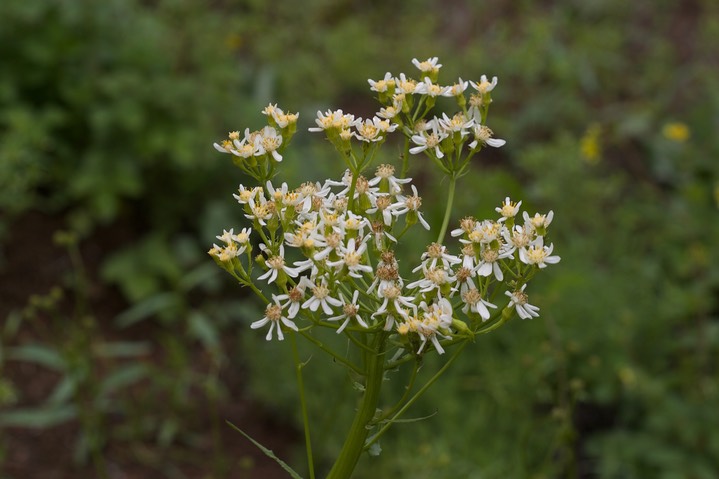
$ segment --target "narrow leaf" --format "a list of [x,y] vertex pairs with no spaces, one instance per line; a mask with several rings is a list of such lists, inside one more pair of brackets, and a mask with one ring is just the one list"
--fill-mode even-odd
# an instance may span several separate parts
[[62,356],[55,350],[39,344],[29,344],[26,345],[9,348],[7,352],[7,358],[12,360],[32,362],[59,371],[65,370],[65,362]]
[[67,375],[57,385],[47,400],[47,404],[61,404],[66,402],[73,397],[77,388],[77,381],[74,375]]
[[380,421],[381,424],[392,423],[410,423],[422,421],[430,418],[438,414],[438,411],[435,411],[435,412],[426,416],[414,418],[404,419],[389,419],[384,421]]
[[267,456],[272,459],[276,462],[294,479],[302,479],[302,477],[288,465],[274,454],[273,451],[265,447],[251,437],[232,423],[228,421],[226,421],[228,425],[240,433],[257,447]]
[[146,356],[152,351],[149,343],[141,342],[115,341],[117,342],[101,343],[95,347],[95,353],[100,357],[111,358]]
[[42,429],[61,424],[75,418],[77,414],[77,410],[75,406],[69,405],[63,405],[30,409],[18,409],[0,413],[0,426],[5,427],[14,427],[35,428]]
[[115,371],[103,379],[100,385],[100,396],[104,396],[112,393],[117,390],[124,388],[144,378],[149,374],[149,370],[147,366],[143,364],[132,364]]
[[119,327],[124,328],[157,314],[162,311],[175,306],[177,303],[178,299],[175,293],[160,293],[152,296],[146,299],[141,301],[134,306],[119,314],[116,318],[116,322]]

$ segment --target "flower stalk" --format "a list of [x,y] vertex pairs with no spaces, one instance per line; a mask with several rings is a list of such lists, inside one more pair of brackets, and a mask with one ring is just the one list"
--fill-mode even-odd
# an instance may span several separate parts
[[[506,144],[486,125],[489,103],[498,79],[482,76],[479,82],[459,80],[448,86],[440,85],[438,58],[412,62],[421,71],[418,79],[387,73],[383,80],[368,80],[383,106],[373,118],[362,119],[341,110],[318,112],[312,132],[323,133],[348,165],[339,180],[307,181],[293,188],[272,181],[283,159],[282,154],[296,132],[297,114],[286,113],[271,103],[264,111],[269,124],[258,131],[230,132],[227,139],[214,144],[215,150],[232,156],[233,163],[259,183],[252,186],[240,185],[234,197],[252,227],[224,230],[208,253],[219,266],[252,291],[265,304],[264,316],[250,323],[251,329],[266,329],[266,340],[291,338],[300,401],[310,479],[315,477],[307,401],[313,391],[307,390],[296,342],[300,337],[328,355],[336,367],[344,367],[363,384],[362,395],[342,447],[327,479],[349,479],[364,451],[377,441],[451,366],[470,342],[505,325],[515,314],[524,320],[539,317],[539,307],[530,303],[526,288],[537,272],[560,261],[546,237],[554,213],[518,214],[521,203],[505,198],[493,219],[480,220],[468,215],[450,230],[459,179],[476,166],[475,156],[486,147],[498,148]],[[437,168],[449,181],[442,222],[433,226],[424,218],[420,193],[407,175],[415,158]],[[383,412],[379,408],[386,370],[413,367],[406,390]],[[392,133],[404,136],[397,166],[390,163],[377,166],[372,177],[369,167]],[[447,354],[447,361],[425,384],[414,386],[425,354]],[[405,243],[423,238],[422,229],[437,237],[419,258],[410,256]],[[318,334],[319,329],[345,336],[346,351],[336,350]],[[456,112],[435,114],[443,104],[442,97],[455,99]],[[410,266],[411,272],[400,271],[400,264]],[[466,99],[469,84],[475,90]]]
[[372,343],[373,355],[366,355],[366,378],[362,398],[339,455],[326,479],[349,479],[352,474],[361,455],[365,448],[365,442],[369,432],[368,426],[374,417],[379,403],[381,387],[384,379],[384,368],[387,333],[383,331],[375,334]]

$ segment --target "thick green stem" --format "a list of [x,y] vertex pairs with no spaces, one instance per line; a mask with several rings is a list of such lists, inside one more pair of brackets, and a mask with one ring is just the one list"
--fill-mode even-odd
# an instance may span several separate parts
[[450,178],[450,182],[445,212],[441,228],[438,236],[437,243],[442,244],[443,240],[445,236],[451,214],[455,193],[456,182],[456,178],[453,174]]
[[454,361],[460,354],[469,341],[465,340],[460,345],[451,357],[447,361],[444,365],[412,398],[408,400],[400,410],[394,414],[394,416],[383,425],[378,432],[373,435],[367,442],[367,445],[372,444],[378,440],[406,410],[430,388],[448,369]]
[[367,354],[365,391],[360,404],[341,451],[326,479],[349,479],[353,472],[365,445],[365,441],[369,432],[367,426],[374,418],[379,400],[384,373],[384,367],[387,332],[381,331],[375,335],[371,346],[374,354]]

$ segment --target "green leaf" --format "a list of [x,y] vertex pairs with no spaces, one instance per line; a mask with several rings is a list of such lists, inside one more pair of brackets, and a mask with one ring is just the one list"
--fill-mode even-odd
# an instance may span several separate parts
[[174,418],[170,418],[162,422],[158,435],[158,442],[161,446],[165,447],[171,444],[180,429],[178,421]]
[[41,429],[55,426],[76,418],[77,412],[77,408],[73,405],[54,405],[33,409],[19,409],[0,413],[0,426],[5,427],[15,427],[36,428]]
[[204,346],[208,349],[217,349],[219,341],[217,330],[206,315],[198,311],[192,311],[188,317],[190,331],[193,336],[203,343]]
[[33,362],[58,371],[63,371],[66,366],[64,359],[59,352],[46,346],[35,344],[29,344],[27,345],[19,346],[8,349],[7,358],[12,360]]
[[104,343],[98,344],[95,348],[95,354],[100,357],[111,358],[144,356],[150,353],[151,349],[150,345],[148,343],[138,342],[120,342]]
[[67,402],[72,397],[76,390],[78,381],[73,375],[67,375],[57,385],[47,400],[48,405],[49,404],[59,405]]
[[130,385],[142,379],[148,375],[149,369],[145,364],[132,364],[115,371],[101,381],[99,395],[102,396],[107,395],[117,390]]
[[302,477],[288,465],[274,454],[273,451],[263,446],[243,431],[229,421],[225,421],[228,425],[240,433],[257,447],[267,456],[272,459],[276,462],[287,472],[288,472],[293,479],[302,479]]
[[140,321],[148,318],[166,309],[173,307],[177,304],[177,298],[175,293],[162,293],[150,297],[138,303],[117,316],[116,321],[117,325],[122,328],[127,327]]
[[204,284],[213,278],[219,275],[220,269],[212,262],[206,262],[186,273],[179,282],[179,288],[183,291],[188,291],[201,284]]

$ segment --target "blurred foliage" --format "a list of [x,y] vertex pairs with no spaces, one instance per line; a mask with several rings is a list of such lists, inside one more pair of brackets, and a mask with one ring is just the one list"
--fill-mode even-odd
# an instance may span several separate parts
[[[719,89],[718,66],[719,5],[710,0],[689,2],[600,0],[561,2],[377,2],[313,0],[302,2],[156,0],[32,1],[0,1],[0,201],[6,234],[14,219],[33,209],[59,215],[88,242],[99,223],[130,233],[125,247],[108,253],[100,269],[102,280],[118,286],[131,305],[109,326],[120,333],[140,323],[151,324],[153,348],[163,352],[157,364],[114,379],[109,370],[144,365],[126,360],[106,363],[103,379],[91,368],[62,369],[68,385],[47,404],[73,404],[71,399],[94,384],[96,402],[115,396],[135,379],[152,378],[142,397],[113,412],[136,419],[123,435],[98,441],[153,437],[169,446],[181,434],[197,393],[222,400],[217,368],[249,367],[249,391],[279,417],[299,424],[292,360],[284,344],[268,343],[247,328],[259,312],[250,301],[233,301],[204,254],[219,229],[241,225],[244,219],[229,195],[242,179],[210,145],[228,131],[260,124],[259,110],[270,101],[300,114],[300,129],[310,125],[317,109],[339,107],[365,117],[376,111],[365,79],[412,70],[411,58],[441,57],[443,80],[498,75],[490,126],[508,146],[477,158],[477,168],[460,183],[456,217],[487,214],[508,195],[523,200],[530,211],[554,210],[553,235],[563,262],[547,271],[543,287],[529,292],[543,317],[513,324],[466,350],[464,359],[414,407],[414,417],[433,416],[421,422],[400,425],[382,439],[383,454],[363,461],[356,477],[441,477],[496,478],[603,477],[714,478],[719,467],[719,416],[719,248]],[[311,400],[315,451],[329,458],[339,448],[352,400],[343,371],[315,356],[305,369]],[[341,174],[329,148],[308,134],[297,136],[283,163],[291,183]],[[21,334],[2,333],[0,361],[32,361],[56,369],[70,360],[53,335],[36,334],[35,343],[20,342]],[[443,192],[422,188],[428,174],[419,163],[412,166],[430,215]],[[0,405],[22,404],[21,386],[0,379]],[[25,416],[43,427],[74,416]],[[226,341],[238,339],[242,356],[225,354]],[[99,331],[79,327],[68,332],[76,341]],[[209,366],[198,372],[195,358],[198,342]],[[78,348],[87,354],[75,364],[91,365],[98,351]],[[103,397],[103,381],[122,385]],[[401,378],[392,377],[393,394],[401,393]],[[431,374],[438,364],[427,363],[423,374]]]

